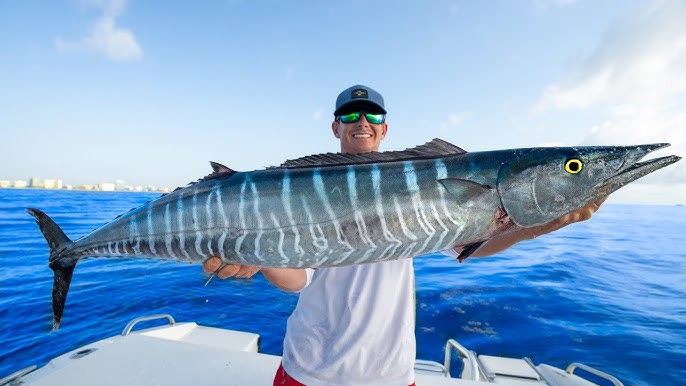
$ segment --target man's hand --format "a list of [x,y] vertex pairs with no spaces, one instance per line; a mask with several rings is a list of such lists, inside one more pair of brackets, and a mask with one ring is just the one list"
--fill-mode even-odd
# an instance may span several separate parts
[[579,209],[561,217],[546,224],[522,230],[528,234],[529,238],[535,238],[544,234],[553,232],[573,223],[587,220],[591,218],[594,213],[598,210],[601,204],[608,198],[606,197],[598,201],[589,204]]
[[304,288],[307,283],[307,274],[305,269],[265,268],[235,264],[229,264],[220,269],[223,263],[219,257],[212,257],[203,262],[203,270],[209,274],[217,273],[217,277],[224,279],[231,277],[240,278],[250,278],[258,272],[262,273],[266,279],[276,287],[287,292],[297,292]]
[[[504,250],[521,241],[535,238],[544,234],[553,232],[573,223],[588,220],[598,210],[600,205],[607,199],[605,198],[585,206],[548,223],[530,228],[526,228],[504,235],[492,238],[472,255],[478,257],[489,256]],[[458,254],[464,249],[461,245],[453,248]]]
[[[249,278],[255,275],[260,269],[260,267],[256,267],[237,264],[229,264],[220,269],[217,273],[217,277],[224,279],[229,277],[244,278]],[[203,262],[203,270],[209,274],[215,273],[223,264],[222,260],[218,257],[212,257]]]

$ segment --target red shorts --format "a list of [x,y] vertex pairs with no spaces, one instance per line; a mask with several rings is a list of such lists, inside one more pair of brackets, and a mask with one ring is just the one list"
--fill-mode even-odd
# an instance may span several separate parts
[[282,364],[280,364],[279,368],[278,368],[273,381],[273,386],[306,386],[299,382],[290,376],[283,368]]
[[[306,386],[293,378],[283,369],[282,364],[280,364],[279,368],[278,368],[273,382],[273,386]],[[414,382],[408,386],[415,386]]]

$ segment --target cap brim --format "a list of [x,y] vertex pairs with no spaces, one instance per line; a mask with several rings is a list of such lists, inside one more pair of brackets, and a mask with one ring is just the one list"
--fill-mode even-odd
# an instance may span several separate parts
[[365,110],[366,112],[375,113],[387,114],[386,110],[379,105],[373,102],[369,101],[361,101],[352,101],[342,105],[334,112],[334,116],[337,116],[347,112],[354,112],[358,110]]

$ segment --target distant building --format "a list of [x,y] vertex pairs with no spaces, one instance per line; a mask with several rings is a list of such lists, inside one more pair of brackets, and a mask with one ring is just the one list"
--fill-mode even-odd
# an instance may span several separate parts
[[11,183],[11,181],[7,180],[0,180],[0,188],[8,188],[12,186]]
[[29,181],[29,187],[36,188],[43,188],[44,186],[44,185],[40,178],[36,177],[32,177]]
[[116,187],[114,183],[104,182],[99,184],[98,185],[98,190],[105,191],[115,191],[115,187]]
[[43,183],[45,189],[62,189],[63,185],[63,181],[58,179],[45,179]]
[[22,180],[15,180],[13,183],[14,188],[25,188],[28,186],[26,181]]

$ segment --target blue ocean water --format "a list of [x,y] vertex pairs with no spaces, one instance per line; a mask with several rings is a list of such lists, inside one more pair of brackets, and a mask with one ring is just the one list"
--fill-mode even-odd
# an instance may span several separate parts
[[[686,206],[645,206],[605,204],[592,220],[518,245],[494,257],[479,259],[471,258],[462,264],[438,254],[415,259],[417,278],[417,325],[418,357],[442,362],[444,342],[451,337],[479,353],[531,358],[537,363],[543,362],[562,367],[576,360],[613,374],[627,384],[646,385],[684,384],[686,373]],[[194,321],[206,325],[261,333],[261,350],[266,353],[280,354],[286,319],[297,301],[297,296],[276,290],[259,275],[250,280],[214,280],[207,288],[201,266],[143,259],[86,259],[77,266],[60,331],[50,332],[52,271],[47,267],[48,247],[25,207],[37,207],[50,214],[73,240],[128,210],[158,196],[150,193],[98,192],[0,189],[0,378],[28,365],[44,365],[50,358],[90,342],[120,333],[128,321],[138,316],[169,312],[179,321]]]

